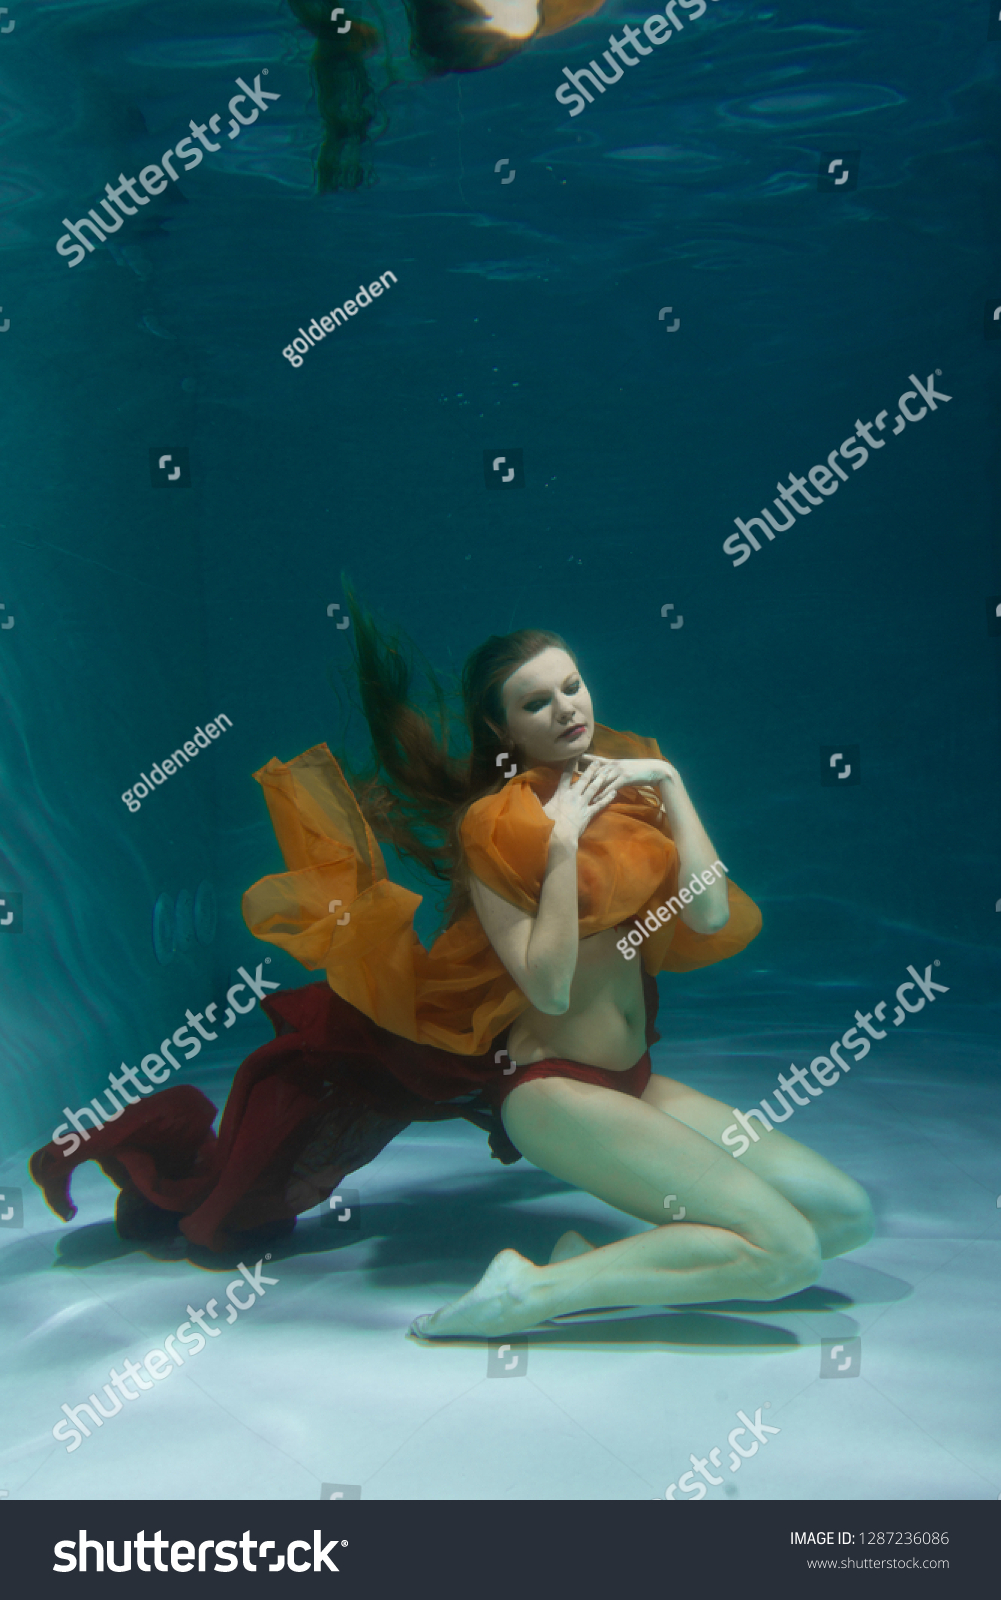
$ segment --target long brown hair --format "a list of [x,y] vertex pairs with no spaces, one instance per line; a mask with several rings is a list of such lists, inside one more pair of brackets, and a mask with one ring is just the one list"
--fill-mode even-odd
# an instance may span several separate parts
[[[411,661],[399,633],[384,634],[344,581],[355,656],[353,672],[371,738],[375,771],[350,778],[357,800],[376,837],[453,889],[450,905],[455,915],[465,901],[466,881],[459,838],[462,819],[469,804],[504,785],[499,758],[512,759],[516,753],[509,737],[497,731],[504,728],[503,684],[522,665],[552,646],[573,654],[560,636],[547,630],[524,629],[502,636],[492,635],[468,657],[461,676],[462,722],[434,670],[422,663],[432,705],[426,710],[416,702]],[[467,749],[454,753],[461,736]]]

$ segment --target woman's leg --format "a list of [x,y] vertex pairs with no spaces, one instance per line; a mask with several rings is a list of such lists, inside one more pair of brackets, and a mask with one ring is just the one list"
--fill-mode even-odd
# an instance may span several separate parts
[[[646,1103],[602,1087],[555,1077],[531,1080],[516,1087],[504,1102],[503,1121],[514,1143],[533,1164],[629,1214],[661,1227],[539,1268],[511,1250],[500,1252],[475,1290],[422,1322],[421,1333],[432,1336],[489,1335],[518,1332],[553,1316],[596,1307],[657,1304],[674,1305],[742,1298],[769,1302],[815,1282],[821,1260],[816,1234],[804,1217],[779,1191],[700,1133]],[[684,1196],[685,1221],[664,1224],[666,1198]]]
[[[738,1158],[722,1144],[722,1132],[734,1122],[730,1107],[674,1080],[656,1075],[651,1079],[642,1099],[725,1149],[730,1162],[748,1168],[782,1194],[814,1227],[825,1260],[866,1243],[872,1235],[874,1223],[870,1201],[861,1186],[818,1154],[774,1128],[769,1132],[755,1120],[759,1141]],[[686,1203],[679,1190],[678,1205]]]

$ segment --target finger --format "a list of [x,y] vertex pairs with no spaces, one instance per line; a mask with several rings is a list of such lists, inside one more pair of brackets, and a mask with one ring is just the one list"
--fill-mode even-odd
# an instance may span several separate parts
[[583,826],[585,830],[607,807],[610,801],[603,800],[589,808]]
[[604,771],[611,764],[607,759],[588,755],[581,758],[581,772],[589,776],[593,776]]
[[588,804],[588,809],[591,816],[595,815],[602,810],[616,799],[616,793],[613,789],[605,792],[593,799]]
[[604,787],[616,765],[601,758],[596,758],[593,765],[588,766],[583,781],[590,791]]
[[614,789],[624,781],[624,776],[617,762],[608,762],[603,765],[598,774],[599,780],[595,787],[600,792],[609,788]]

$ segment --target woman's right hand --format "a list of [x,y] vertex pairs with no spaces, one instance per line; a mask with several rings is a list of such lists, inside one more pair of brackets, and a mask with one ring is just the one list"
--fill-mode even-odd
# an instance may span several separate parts
[[590,821],[617,797],[615,787],[608,784],[608,774],[599,763],[594,763],[581,775],[575,773],[572,763],[562,771],[556,791],[551,799],[543,808],[544,812],[554,823],[552,838],[575,845]]

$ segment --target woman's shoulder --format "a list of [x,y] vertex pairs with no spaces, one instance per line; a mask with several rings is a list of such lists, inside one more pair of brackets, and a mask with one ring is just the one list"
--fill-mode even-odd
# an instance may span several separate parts
[[523,773],[509,780],[499,792],[484,796],[469,806],[462,821],[460,836],[466,866],[474,876],[508,900],[519,903],[537,900],[546,863],[549,837],[553,824],[545,813],[537,785],[546,783],[541,774]]
[[464,848],[502,832],[540,830],[546,837],[553,826],[543,809],[547,786],[554,790],[555,784],[550,775],[534,771],[519,774],[507,781],[499,791],[485,795],[467,807],[460,830]]

